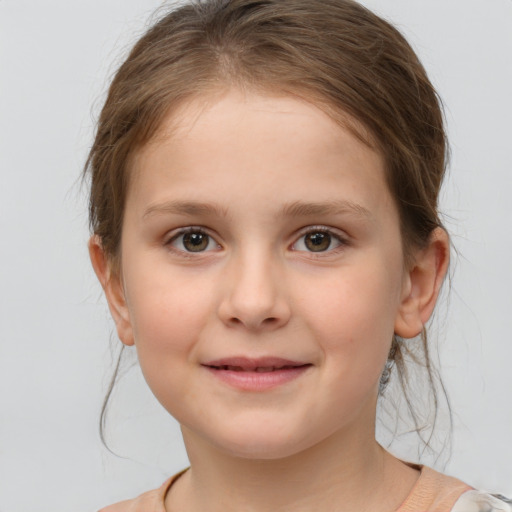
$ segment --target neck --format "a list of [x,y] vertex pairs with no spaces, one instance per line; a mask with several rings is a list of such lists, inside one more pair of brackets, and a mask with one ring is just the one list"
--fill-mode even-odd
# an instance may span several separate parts
[[234,457],[214,447],[183,427],[184,438],[192,469],[181,478],[168,496],[167,510],[180,510],[218,512],[243,511],[256,512],[272,510],[281,512],[312,511],[320,510],[385,512],[395,510],[406,497],[416,480],[418,475],[416,471],[401,463],[389,454],[375,441],[373,431],[357,430],[351,433],[339,432],[310,448],[292,456],[275,460],[262,460]]

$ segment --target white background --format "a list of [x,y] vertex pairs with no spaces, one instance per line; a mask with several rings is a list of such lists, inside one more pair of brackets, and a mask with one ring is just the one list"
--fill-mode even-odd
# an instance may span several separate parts
[[[178,429],[149,394],[136,368],[128,374],[114,399],[109,433],[113,448],[127,459],[115,458],[101,446],[97,432],[98,415],[112,363],[110,344],[112,328],[86,255],[87,226],[85,192],[80,188],[79,177],[108,78],[136,33],[140,33],[152,11],[162,3],[156,0],[0,0],[0,511],[88,511],[159,485],[166,477],[187,464]],[[416,48],[446,104],[453,158],[442,204],[459,256],[454,258],[455,267],[449,311],[440,313],[446,324],[440,343],[443,371],[455,414],[454,452],[445,471],[481,488],[512,494],[512,202],[512,0],[368,0],[364,3],[399,25]]]

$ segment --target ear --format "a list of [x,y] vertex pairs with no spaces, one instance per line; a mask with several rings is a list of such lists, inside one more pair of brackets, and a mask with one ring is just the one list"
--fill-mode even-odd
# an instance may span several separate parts
[[104,251],[100,239],[97,235],[92,235],[88,244],[89,253],[92,265],[97,277],[101,284],[105,294],[112,317],[115,323],[119,339],[126,345],[134,345],[134,340],[130,317],[120,276],[112,272],[112,265]]
[[450,244],[448,235],[444,229],[436,228],[431,235],[427,247],[421,249],[416,252],[414,261],[411,267],[407,272],[402,289],[402,298],[395,322],[395,334],[404,338],[413,338],[421,332],[431,315],[438,297],[441,286],[448,269]]

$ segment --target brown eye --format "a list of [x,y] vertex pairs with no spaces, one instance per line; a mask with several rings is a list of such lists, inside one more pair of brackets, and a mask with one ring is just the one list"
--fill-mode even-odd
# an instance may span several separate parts
[[330,234],[326,232],[312,232],[305,235],[304,240],[305,247],[312,252],[321,252],[325,251],[331,247],[332,238]]
[[203,251],[208,247],[209,243],[209,236],[203,233],[199,232],[193,232],[191,233],[186,233],[183,237],[183,245],[186,250],[190,252],[199,252]]
[[303,232],[304,234],[298,238],[292,246],[292,250],[308,253],[331,253],[348,245],[344,238],[328,228],[319,228],[311,227],[309,231]]
[[215,250],[219,248],[219,246],[213,238],[204,232],[198,229],[187,229],[173,237],[167,244],[182,252],[189,253],[197,253]]

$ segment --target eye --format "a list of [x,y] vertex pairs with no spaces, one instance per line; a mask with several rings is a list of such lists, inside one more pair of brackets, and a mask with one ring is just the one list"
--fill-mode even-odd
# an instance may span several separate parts
[[221,246],[209,235],[199,228],[189,228],[179,232],[171,238],[167,244],[180,251],[191,253],[196,253],[209,251],[217,249]]
[[339,236],[327,229],[323,228],[313,228],[308,231],[299,238],[292,246],[293,250],[317,253],[332,251],[347,243]]

